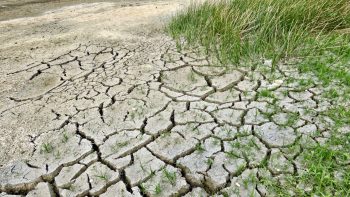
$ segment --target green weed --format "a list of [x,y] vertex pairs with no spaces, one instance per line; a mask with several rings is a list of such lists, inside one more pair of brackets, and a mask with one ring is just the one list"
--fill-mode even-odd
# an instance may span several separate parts
[[68,142],[69,137],[67,133],[65,132],[64,131],[63,136],[62,142],[64,143]]
[[197,143],[199,144],[196,144],[195,148],[197,152],[198,151],[200,153],[204,152],[205,150],[205,149],[201,143]]
[[170,172],[166,169],[164,169],[163,172],[164,175],[169,182],[173,185],[177,184],[176,183],[177,175],[176,177],[176,172]]
[[40,152],[43,153],[41,152],[48,153],[52,153],[54,148],[51,143],[47,142],[48,143],[44,143],[42,144]]
[[162,190],[160,184],[158,183],[155,188],[155,194],[158,195],[162,192]]
[[263,97],[272,98],[276,97],[275,96],[272,91],[268,90],[261,90],[258,94],[258,96],[262,98]]

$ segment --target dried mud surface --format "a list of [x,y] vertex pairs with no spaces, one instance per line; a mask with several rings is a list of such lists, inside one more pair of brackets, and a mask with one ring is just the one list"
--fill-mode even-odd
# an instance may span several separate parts
[[[0,22],[1,37],[0,56],[1,65],[0,118],[1,147],[0,154],[0,196],[162,196],[219,196],[224,192],[232,196],[267,196],[263,186],[253,183],[243,186],[247,177],[257,178],[281,176],[296,173],[303,170],[298,157],[306,146],[323,138],[311,138],[313,132],[322,131],[327,139],[327,118],[318,115],[330,106],[330,102],[318,99],[322,89],[316,85],[305,90],[298,89],[297,85],[286,82],[289,77],[310,78],[308,74],[300,74],[292,65],[280,65],[274,74],[265,71],[269,66],[253,68],[219,67],[215,58],[205,55],[200,48],[178,50],[174,42],[159,30],[170,15],[186,4],[180,1],[165,1],[134,6],[119,7],[111,3],[84,4],[62,8],[35,17],[14,19]],[[297,118],[290,125],[290,114],[298,114]],[[260,96],[263,91],[273,92],[273,99],[268,95]],[[259,167],[267,163],[268,171],[263,171]],[[306,113],[311,108],[318,113]]]

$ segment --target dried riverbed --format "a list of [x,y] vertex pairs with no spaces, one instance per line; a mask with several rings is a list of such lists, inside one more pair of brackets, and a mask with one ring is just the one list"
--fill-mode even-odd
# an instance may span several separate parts
[[[0,196],[97,196],[206,196],[213,194],[235,196],[267,196],[265,188],[256,181],[245,181],[281,176],[303,171],[300,155],[304,147],[327,139],[332,121],[320,113],[331,106],[331,101],[321,98],[322,87],[316,84],[302,89],[288,79],[306,80],[314,76],[307,74],[302,74],[292,65],[280,65],[275,73],[267,72],[270,67],[269,61],[255,68],[245,67],[220,67],[215,59],[204,54],[200,49],[186,49],[179,51],[174,41],[163,32],[163,26],[172,14],[186,5],[186,1],[159,1],[101,2],[72,4],[65,1],[58,2],[69,6],[54,8],[48,3],[27,4],[33,6],[47,5],[46,13],[31,13],[25,18],[14,18],[0,14],[4,20],[0,22],[0,146]],[[316,137],[316,131],[323,134]]]

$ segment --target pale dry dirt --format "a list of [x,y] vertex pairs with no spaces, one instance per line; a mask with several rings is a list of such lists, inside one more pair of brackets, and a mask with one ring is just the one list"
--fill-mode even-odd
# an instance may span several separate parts
[[[330,102],[319,97],[322,91],[318,84],[302,89],[292,82],[287,82],[287,78],[310,79],[310,74],[301,74],[291,65],[280,65],[275,73],[265,72],[271,66],[268,61],[258,68],[220,67],[215,59],[204,54],[201,48],[179,50],[174,41],[164,33],[164,25],[176,11],[188,5],[189,1],[181,0],[167,1],[128,1],[76,3],[62,1],[57,7],[46,3],[27,4],[31,6],[43,6],[44,13],[37,12],[29,13],[27,17],[15,18],[9,10],[0,23],[0,196],[102,196],[224,196],[268,196],[266,189],[255,181],[246,182],[246,180],[274,177],[281,177],[285,174],[294,174],[303,170],[298,156],[305,146],[323,141],[327,136],[332,121],[318,114],[330,107]],[[316,131],[321,132],[321,137],[312,137]]]
[[[0,73],[1,93],[0,112],[7,111],[11,108],[11,97],[20,97],[31,98],[40,95],[61,82],[59,76],[50,76],[46,79],[41,79],[36,82],[32,79],[28,81],[28,72],[17,72],[33,67],[36,62],[46,62],[56,57],[67,53],[83,44],[89,45],[96,43],[107,47],[122,43],[134,45],[141,41],[157,44],[158,40],[166,39],[162,34],[164,23],[172,14],[176,10],[183,5],[180,1],[161,1],[150,3],[145,1],[100,2],[72,5],[48,11],[38,16],[14,19],[0,22],[0,53],[1,69]],[[46,115],[28,110],[23,117],[15,119],[11,118],[1,123],[2,133],[1,143],[2,147],[6,147],[7,143],[11,143],[12,148],[0,150],[1,155],[0,160],[0,166],[12,158],[24,157],[23,153],[31,152],[31,146],[28,142],[28,137],[43,132],[47,129]]]

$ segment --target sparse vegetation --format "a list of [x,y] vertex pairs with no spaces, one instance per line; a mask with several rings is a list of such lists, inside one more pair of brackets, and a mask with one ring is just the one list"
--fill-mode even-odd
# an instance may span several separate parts
[[[300,157],[302,158],[302,163],[304,166],[304,170],[299,173],[301,174],[293,175],[285,175],[285,181],[282,185],[278,180],[266,178],[263,178],[259,181],[270,189],[268,190],[278,196],[290,196],[290,190],[298,196],[350,196],[350,170],[348,165],[344,165],[343,161],[350,158],[349,152],[350,148],[349,144],[350,140],[349,135],[345,135],[340,138],[338,137],[332,137],[326,144],[322,145],[318,144],[314,146],[311,146],[304,150]],[[341,146],[341,149],[334,149],[335,146]]]
[[[242,66],[251,65],[266,75],[270,81],[278,78],[278,73],[271,72],[282,62],[291,62],[300,73],[310,73],[309,78],[299,79],[291,76],[284,79],[288,85],[298,84],[297,91],[305,91],[320,84],[325,89],[318,99],[331,100],[333,107],[319,114],[320,118],[328,128],[332,136],[323,143],[318,143],[305,145],[297,142],[293,147],[303,146],[303,150],[299,157],[304,168],[302,172],[286,175],[283,182],[273,179],[260,178],[260,182],[267,187],[271,193],[277,196],[290,196],[291,192],[298,196],[350,196],[350,178],[348,162],[350,157],[349,134],[339,131],[350,124],[350,114],[348,108],[344,106],[344,102],[349,102],[350,71],[349,67],[350,63],[350,2],[346,0],[291,0],[287,1],[279,0],[223,0],[221,1],[207,1],[201,4],[194,4],[184,11],[175,16],[168,27],[168,31],[182,46],[191,45],[201,45],[210,53],[215,54],[222,64],[229,65],[233,64]],[[277,106],[279,101],[273,90],[260,90],[256,98],[273,98],[272,105]],[[279,126],[293,127],[303,114],[288,112],[286,122]],[[230,143],[233,149],[245,149],[258,148],[252,139],[244,148],[240,143]],[[269,107],[270,111],[261,113],[271,121],[274,115],[284,110]],[[237,153],[231,151],[225,153],[228,157],[233,159],[238,157]],[[305,110],[305,115],[315,115],[309,108]],[[282,92],[283,97],[288,97],[289,91]],[[317,130],[317,136],[322,138],[322,131]],[[258,117],[258,111],[254,116]]]
[[94,168],[94,177],[98,178],[99,179],[107,182],[110,178],[110,177],[106,171],[100,170],[96,168]]

